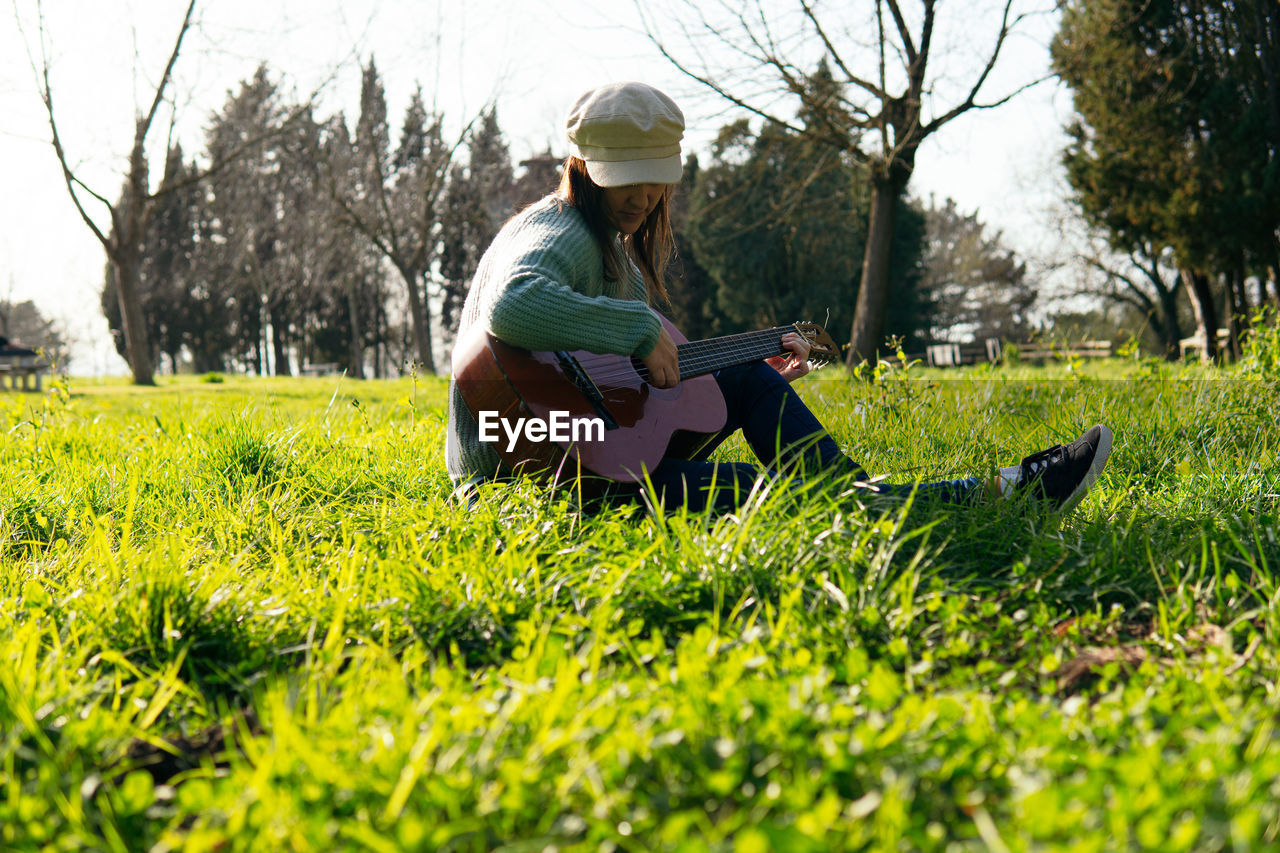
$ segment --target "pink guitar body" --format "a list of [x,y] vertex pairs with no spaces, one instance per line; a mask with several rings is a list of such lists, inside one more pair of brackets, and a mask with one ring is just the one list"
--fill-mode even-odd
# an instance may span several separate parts
[[[677,430],[714,435],[726,424],[726,404],[714,378],[708,374],[685,379],[672,389],[658,389],[644,381],[630,357],[577,351],[566,354],[581,368],[599,394],[598,399],[585,390],[560,352],[533,352],[509,345],[482,331],[459,343],[453,358],[454,377],[470,412],[479,420],[486,411],[513,425],[520,419],[537,418],[550,423],[555,416],[581,426],[580,435],[590,435],[592,440],[531,440],[522,434],[508,450],[508,435],[500,428],[492,445],[510,471],[563,481],[583,472],[620,482],[635,482],[658,465]],[[601,429],[589,430],[586,423],[607,413],[612,427],[603,430],[603,439],[593,440]],[[664,317],[660,320],[677,345],[688,342]]]

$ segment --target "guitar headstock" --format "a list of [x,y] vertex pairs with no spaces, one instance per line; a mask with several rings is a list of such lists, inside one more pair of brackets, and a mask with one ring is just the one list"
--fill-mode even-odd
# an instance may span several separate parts
[[815,323],[805,322],[792,323],[794,330],[805,338],[810,345],[809,360],[818,366],[833,362],[840,362],[843,358],[839,346],[830,336],[823,327]]

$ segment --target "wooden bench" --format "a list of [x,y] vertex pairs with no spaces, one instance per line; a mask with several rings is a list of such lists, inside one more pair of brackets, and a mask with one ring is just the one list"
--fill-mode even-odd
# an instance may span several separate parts
[[929,367],[943,367],[975,364],[983,361],[994,364],[999,364],[1003,356],[1001,344],[998,339],[991,338],[980,344],[935,344],[927,347],[924,360]]
[[1075,358],[1106,358],[1113,354],[1112,341],[1087,340],[1056,345],[1047,345],[1041,341],[1018,345],[1018,359],[1028,361]]
[[316,363],[302,366],[300,373],[304,376],[324,376],[331,375],[337,372],[338,365],[334,363]]
[[[1185,359],[1189,351],[1203,353],[1204,345],[1202,337],[1199,334],[1179,340],[1179,359]],[[1219,353],[1223,351],[1228,345],[1230,340],[1230,330],[1225,328],[1219,328],[1216,334]]]
[[33,351],[0,351],[0,390],[42,391],[42,375],[49,370],[49,365],[38,357]]
[[[991,338],[981,343],[963,344],[935,344],[927,347],[923,359],[929,367],[944,367],[970,365],[985,362],[999,365],[1004,359],[1003,347],[999,339]],[[1040,342],[1029,342],[1016,345],[1019,360],[1027,361],[1062,360],[1069,358],[1105,358],[1114,354],[1111,341],[1087,340],[1053,346]]]

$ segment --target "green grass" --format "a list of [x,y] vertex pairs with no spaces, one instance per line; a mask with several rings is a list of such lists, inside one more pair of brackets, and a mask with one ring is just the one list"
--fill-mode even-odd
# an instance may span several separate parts
[[[442,381],[171,379],[152,389],[74,381],[43,396],[0,396],[0,850],[546,850],[1264,849],[1280,843],[1280,742],[1274,736],[1280,699],[1280,469],[1276,379],[1211,379],[1197,369],[1117,363],[898,374],[856,384],[830,370],[802,382],[802,392],[854,458],[898,481],[983,472],[1105,421],[1118,441],[1102,484],[1065,519],[1011,502],[948,510],[909,503],[870,503],[819,489],[763,489],[738,516],[650,515],[628,506],[589,516],[526,484],[488,488],[470,510],[453,503],[443,461],[446,384]],[[750,458],[738,441],[723,456]]]

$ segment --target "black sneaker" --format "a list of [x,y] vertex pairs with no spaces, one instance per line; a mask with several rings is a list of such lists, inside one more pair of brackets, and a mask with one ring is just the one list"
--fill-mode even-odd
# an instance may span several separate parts
[[1075,441],[1067,445],[1056,445],[1026,457],[1019,466],[1015,488],[1051,503],[1056,509],[1065,512],[1077,505],[1103,470],[1112,447],[1113,433],[1105,426],[1095,425]]

